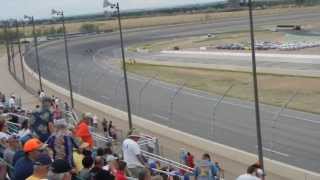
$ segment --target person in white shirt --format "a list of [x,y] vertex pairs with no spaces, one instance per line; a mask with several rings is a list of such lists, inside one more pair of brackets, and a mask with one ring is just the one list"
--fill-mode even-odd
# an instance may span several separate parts
[[17,134],[21,139],[26,136],[29,135],[31,135],[31,131],[29,127],[29,123],[28,120],[24,120],[22,123],[21,128],[18,132],[18,134]]
[[46,96],[46,95],[43,90],[39,93],[39,98],[41,99]]
[[249,166],[247,170],[247,173],[240,176],[235,180],[262,180],[258,177],[262,177],[263,176],[263,172],[261,173],[262,170],[261,170],[259,165],[255,164],[254,164],[250,166]]
[[9,108],[14,108],[16,105],[15,97],[16,96],[12,95],[11,96],[8,103],[9,104]]
[[138,178],[140,172],[144,170],[145,166],[146,168],[147,166],[145,163],[143,156],[142,156],[140,147],[137,142],[140,138],[140,135],[136,129],[133,129],[129,131],[128,136],[123,142],[122,146],[123,156],[124,160],[127,164],[128,169],[131,174],[131,177]]

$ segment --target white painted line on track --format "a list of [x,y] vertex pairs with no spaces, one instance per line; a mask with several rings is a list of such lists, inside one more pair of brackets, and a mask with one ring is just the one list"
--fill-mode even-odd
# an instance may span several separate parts
[[151,114],[155,117],[168,121],[169,121],[169,118],[155,113]]
[[[291,156],[288,154],[273,150],[269,148],[263,147],[263,150],[266,151],[276,154],[280,155],[281,156],[287,157]],[[257,149],[257,146],[256,147]]]
[[107,96],[102,96],[100,97],[106,100],[110,100],[111,98]]

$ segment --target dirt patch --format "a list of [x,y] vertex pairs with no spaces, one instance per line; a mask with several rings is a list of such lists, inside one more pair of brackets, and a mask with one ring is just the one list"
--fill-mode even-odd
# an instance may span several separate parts
[[[250,73],[198,69],[173,67],[159,66],[140,64],[129,64],[128,69],[130,72],[149,77],[153,77],[155,74],[159,74],[157,79],[175,84],[180,84],[185,81],[187,87],[208,92],[212,94],[223,94],[233,83],[233,87],[227,96],[239,98],[245,100],[253,101],[252,77]],[[320,101],[318,100],[320,97],[320,78],[313,78],[289,76],[284,76],[264,74],[259,74],[258,78],[259,84],[259,94],[262,103],[278,106],[282,106],[288,99],[291,96],[297,91],[297,95],[289,105],[289,108],[316,113],[320,113]]]

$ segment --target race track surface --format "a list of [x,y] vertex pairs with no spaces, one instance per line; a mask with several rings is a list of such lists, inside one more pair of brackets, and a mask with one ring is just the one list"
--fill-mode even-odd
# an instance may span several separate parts
[[[151,81],[147,87],[143,88],[148,79],[129,73],[129,84],[133,113],[137,115],[158,123],[192,134],[256,154],[256,130],[253,103],[231,98],[225,98],[217,108],[214,116],[213,108],[220,96],[215,96],[202,92],[186,88],[182,88],[180,92],[174,99],[174,103],[170,103],[179,87],[155,80]],[[123,76],[116,62],[120,54],[119,34],[115,32],[108,34],[70,39],[69,46],[72,79],[74,91],[92,99],[112,106],[119,109],[126,110]],[[262,128],[264,152],[266,157],[314,171],[320,171],[320,130],[320,116],[312,114],[285,109],[278,120],[273,120],[281,108],[264,105],[261,105]],[[235,18],[225,21],[213,22],[206,24],[193,24],[129,30],[124,32],[124,40],[126,46],[138,43],[144,43],[149,41],[201,35],[212,33],[239,30],[247,30],[249,26],[247,18]],[[68,89],[65,58],[63,41],[57,41],[47,46],[40,48],[41,67],[44,78]],[[290,14],[286,16],[264,16],[255,18],[256,26],[272,25],[283,22],[292,23],[309,19],[319,19],[320,13],[307,13],[303,14]],[[32,51],[26,58],[27,64],[36,71],[35,57]]]

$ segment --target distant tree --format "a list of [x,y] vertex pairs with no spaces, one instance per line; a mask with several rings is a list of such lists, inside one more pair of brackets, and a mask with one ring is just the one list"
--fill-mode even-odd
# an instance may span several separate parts
[[52,28],[51,26],[48,32],[48,34],[53,35],[57,33],[56,29],[52,26]]
[[61,27],[59,27],[56,31],[57,34],[62,34],[63,32],[63,28]]
[[37,37],[42,36],[42,30],[40,29],[36,29],[36,35],[39,36]]
[[93,24],[83,24],[80,28],[80,32],[84,33],[88,33],[97,32],[98,29],[99,31],[99,27]]

